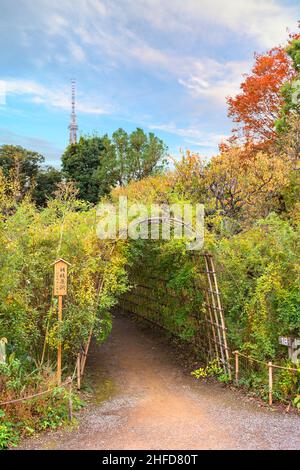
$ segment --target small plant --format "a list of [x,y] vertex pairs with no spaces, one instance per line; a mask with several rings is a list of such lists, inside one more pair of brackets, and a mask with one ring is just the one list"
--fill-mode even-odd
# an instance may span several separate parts
[[208,363],[205,367],[202,367],[191,372],[191,375],[198,379],[202,378],[215,377],[222,378],[221,382],[222,381],[224,382],[225,376],[224,378],[223,370],[219,365],[218,361],[217,360],[213,360]]
[[293,402],[294,406],[299,410],[300,410],[300,395],[298,395],[294,398]]
[[4,410],[0,410],[0,450],[3,450],[17,445],[19,439],[19,435],[18,431],[14,428],[13,423],[7,420]]
[[[283,401],[289,401],[299,393],[299,380],[300,376],[299,373],[294,373],[288,370],[282,369],[278,374],[274,381],[274,388],[277,395],[277,399]],[[292,367],[292,364],[288,363],[287,366]]]

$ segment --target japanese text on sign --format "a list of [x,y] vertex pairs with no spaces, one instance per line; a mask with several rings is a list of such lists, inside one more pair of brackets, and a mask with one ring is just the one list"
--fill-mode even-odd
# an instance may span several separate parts
[[55,265],[54,276],[54,295],[59,296],[63,296],[67,295],[67,263],[66,263],[62,261],[58,261]]

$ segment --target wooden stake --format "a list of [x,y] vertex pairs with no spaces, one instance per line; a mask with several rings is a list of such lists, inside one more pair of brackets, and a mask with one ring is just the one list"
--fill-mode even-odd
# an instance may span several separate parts
[[235,381],[236,385],[238,385],[239,375],[239,358],[238,351],[234,351],[235,359]]
[[80,352],[77,357],[77,389],[80,390],[81,388],[81,359]]
[[[57,381],[59,386],[61,383],[61,379],[62,359],[62,347],[61,342],[59,342],[57,354]],[[62,295],[59,295],[58,298],[58,317],[59,327],[61,326],[62,318],[62,311],[63,299]]]
[[[216,337],[215,325],[213,320],[212,311],[208,294],[207,290],[205,294],[206,298],[207,309],[208,311],[210,320],[210,324],[208,327],[208,332],[209,330],[209,326],[212,331],[213,337],[213,341],[216,354],[216,358],[218,359],[218,346],[217,342]],[[210,360],[212,360],[213,359],[212,350],[211,348],[211,356]],[[210,334],[209,337],[209,341],[211,341],[210,338]]]
[[[58,297],[58,321],[59,329],[61,326],[62,318],[63,296],[67,296],[67,281],[68,267],[70,264],[65,260],[59,257],[54,263],[54,283],[53,294]],[[59,386],[61,384],[62,366],[62,346],[60,341],[58,345],[57,358],[57,380]]]
[[68,417],[70,422],[72,421],[73,415],[73,411],[72,394],[72,380],[70,376],[69,379],[69,387],[68,385],[69,391],[68,408]]
[[272,406],[272,402],[273,402],[272,398],[273,386],[273,371],[272,362],[268,362],[268,366],[269,384],[269,405]]

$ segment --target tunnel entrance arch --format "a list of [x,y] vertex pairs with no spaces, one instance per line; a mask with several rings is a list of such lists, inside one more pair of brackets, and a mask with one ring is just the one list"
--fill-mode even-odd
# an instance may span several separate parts
[[[226,323],[221,299],[221,295],[218,284],[217,273],[213,257],[211,254],[202,250],[199,254],[202,260],[204,279],[205,277],[205,286],[201,286],[195,287],[204,290],[203,312],[200,318],[198,315],[199,326],[199,330],[198,334],[199,342],[206,344],[203,349],[205,353],[207,363],[215,359],[231,380],[230,352],[228,344]],[[80,378],[83,374],[93,331],[91,330],[87,343],[78,354],[77,367]],[[196,241],[198,235],[190,224],[186,224],[180,219],[173,217],[168,217],[168,221],[174,224],[180,224],[186,227],[190,234],[195,236]],[[138,225],[148,224],[149,222],[160,223],[167,219],[163,216],[153,218],[149,217],[137,221]],[[126,307],[126,303],[138,307],[138,303],[130,302],[125,298],[122,305],[124,310],[139,315],[138,311],[132,312],[132,307]],[[122,238],[122,233],[120,233],[118,238],[112,245],[112,254],[118,240]],[[104,279],[99,287],[99,293],[100,295],[104,283]],[[133,294],[140,295],[133,290]]]

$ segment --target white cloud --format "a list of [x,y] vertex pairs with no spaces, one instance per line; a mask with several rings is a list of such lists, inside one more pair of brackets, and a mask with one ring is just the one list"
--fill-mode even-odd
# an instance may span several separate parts
[[[263,50],[285,40],[287,36],[286,28],[296,29],[299,15],[297,7],[278,0],[163,0],[81,0],[40,0],[38,10],[33,0],[23,0],[21,19],[16,26],[17,32],[25,33],[28,41],[28,33],[41,34],[41,42],[49,38],[48,47],[51,52],[57,54],[53,47],[54,36],[63,38],[73,58],[82,61],[88,57],[83,47],[88,45],[92,48],[91,54],[107,55],[122,62],[128,58],[134,61],[156,65],[176,56],[176,50],[181,41],[189,43],[193,46],[203,46],[203,42],[222,46],[228,38],[225,34],[234,33],[237,40],[253,42],[253,48]],[[163,36],[159,48],[155,45],[159,33]],[[181,56],[181,61],[186,58]],[[165,49],[168,43],[169,49]]]
[[221,141],[225,141],[228,137],[228,135],[206,131],[201,130],[200,126],[195,126],[183,128],[177,127],[176,124],[171,122],[172,123],[160,124],[152,124],[148,125],[149,129],[158,130],[176,135],[184,138],[186,143],[194,145],[199,147],[212,148],[217,148]]
[[[203,47],[207,43],[221,47],[219,56],[224,53],[229,34],[234,33],[237,40],[252,42],[254,50],[258,46],[260,50],[273,46],[287,38],[286,27],[296,28],[298,16],[297,8],[277,0],[174,0],[170,1],[162,0],[83,0],[41,0],[39,10],[30,0],[24,0],[23,4],[33,18],[34,32],[39,31],[46,42],[46,49],[40,58],[33,54],[32,60],[43,65],[48,62],[70,65],[74,62],[85,62],[85,66],[99,71],[117,67],[121,70],[124,65],[130,68],[146,68],[154,75],[175,80],[191,92],[194,96],[211,98],[216,101],[225,103],[225,96],[235,93],[241,80],[241,73],[248,70],[247,64],[239,60],[227,62],[225,58],[218,63],[207,58],[208,54]],[[66,50],[55,47],[55,36],[62,39]],[[181,41],[191,46],[188,54],[180,49]],[[25,21],[16,28],[28,34],[27,22]],[[229,39],[232,48],[232,35]]]
[[174,51],[165,51],[152,46],[132,32],[125,29],[119,32],[119,36],[112,33],[94,30],[91,32],[83,28],[78,31],[79,35],[85,43],[96,45],[101,49],[101,53],[106,53],[116,65],[124,64],[130,67],[138,67],[142,66],[149,69],[152,74],[167,79],[173,79],[190,91],[193,96],[200,98],[213,99],[214,101],[225,105],[225,98],[238,92],[242,77],[242,75],[250,70],[250,63],[245,61],[229,61],[222,63],[206,57],[200,58],[192,56],[183,56]]
[[[165,31],[172,31],[178,34],[183,31],[189,32],[197,37],[197,30],[209,26],[216,30],[221,27],[233,32],[253,39],[264,48],[270,47],[286,39],[286,27],[296,28],[299,12],[297,8],[277,0],[200,0],[173,0],[169,2],[161,0],[127,0],[127,9],[148,21],[153,27]],[[212,34],[212,30],[207,29],[207,33]]]
[[51,35],[55,35],[63,33],[68,28],[69,24],[68,19],[67,21],[67,16],[64,16],[56,14],[52,14],[51,16],[50,14],[47,23],[48,28],[47,29],[46,33]]
[[78,44],[72,41],[70,41],[68,45],[70,51],[74,59],[80,62],[82,62],[85,60],[86,56],[82,47]]
[[[204,56],[203,48],[198,57],[194,46],[188,55],[173,47],[166,47],[166,42],[176,37],[179,42],[183,31],[191,39],[191,43],[203,46],[204,32],[211,44],[219,33],[224,38],[229,31],[237,34],[237,40],[248,38],[262,49],[273,46],[287,38],[287,27],[295,28],[297,16],[296,9],[291,6],[283,5],[277,0],[248,0],[244,3],[240,0],[175,0],[168,2],[161,0],[125,0],[120,3],[106,0],[99,3],[95,0],[90,0],[81,13],[81,20],[73,25],[73,30],[82,46],[72,54],[79,60],[84,60],[82,48],[88,46],[94,50],[95,58],[99,54],[106,57],[111,67],[120,67],[125,66],[137,68],[142,67],[148,69],[154,75],[176,81],[189,91],[193,97],[211,100],[224,106],[226,97],[238,93],[242,75],[250,70],[250,64],[244,60],[216,61]],[[165,35],[160,47],[153,44],[157,30]],[[140,23],[147,26],[143,31],[135,26]]]
[[[253,41],[253,47],[263,49],[273,46],[287,38],[286,28],[296,29],[299,14],[297,8],[277,0],[174,0],[170,1],[160,0],[124,0],[120,2],[116,0],[63,0],[52,0],[51,3],[44,1],[38,11],[34,8],[34,16],[40,21],[36,28],[42,28],[45,35],[61,35],[69,42],[72,55],[76,53],[82,57],[79,47],[87,44],[97,49],[100,45],[99,53],[125,59],[127,57],[144,62],[157,63],[170,54],[157,48],[149,43],[159,34],[163,34],[164,40],[173,44],[181,41],[181,34],[185,34],[184,40],[196,44],[204,40],[213,43],[225,38],[226,33],[231,32],[237,35],[237,39]],[[76,47],[73,53],[71,45],[76,41]],[[24,3],[31,8],[28,0]]]
[[[34,81],[20,80],[10,80],[1,80],[0,84],[6,91],[7,98],[10,95],[16,95],[25,96],[31,102],[61,109],[66,111],[70,111],[70,87],[56,87],[55,89],[51,89]],[[87,99],[79,94],[76,101],[76,108],[78,112],[88,114],[93,114],[97,115],[106,114],[110,111],[109,106],[101,104],[97,104],[97,100]]]
[[202,61],[197,61],[190,67],[191,73],[185,78],[179,78],[178,82],[183,86],[188,89],[193,97],[211,99],[219,103],[224,105],[227,97],[235,94],[239,91],[242,75],[250,71],[250,63],[243,61],[230,61],[223,64],[212,60],[205,59]]

